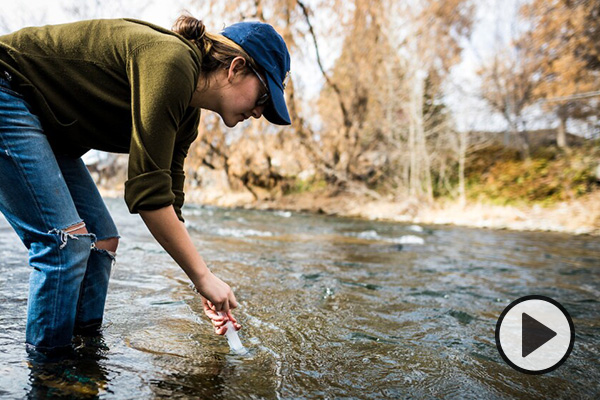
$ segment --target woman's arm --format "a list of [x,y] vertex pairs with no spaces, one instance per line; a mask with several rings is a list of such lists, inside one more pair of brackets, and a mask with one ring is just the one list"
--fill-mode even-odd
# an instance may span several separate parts
[[184,224],[178,218],[172,205],[160,209],[148,211],[139,211],[140,215],[151,233],[160,244],[186,273],[198,291],[209,303],[204,300],[205,313],[207,306],[212,308],[214,315],[207,313],[216,329],[217,333],[224,334],[223,330],[218,328],[222,327],[226,321],[218,315],[218,311],[225,311],[231,320],[235,321],[229,310],[238,306],[231,287],[211,273],[206,264],[195,248]]

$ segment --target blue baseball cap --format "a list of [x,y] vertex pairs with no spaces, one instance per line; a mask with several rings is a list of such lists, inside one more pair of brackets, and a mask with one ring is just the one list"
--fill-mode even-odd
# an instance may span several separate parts
[[285,101],[284,90],[290,74],[290,55],[283,39],[270,24],[258,22],[240,22],[227,27],[220,33],[241,46],[256,62],[263,70],[267,79],[267,83],[270,94],[270,101],[266,104],[263,114],[269,122],[279,125],[290,125],[291,122]]

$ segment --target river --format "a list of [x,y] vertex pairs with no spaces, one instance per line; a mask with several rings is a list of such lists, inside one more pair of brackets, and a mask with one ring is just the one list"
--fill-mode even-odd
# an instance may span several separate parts
[[[296,213],[222,209],[187,205],[184,213],[193,241],[214,272],[231,285],[241,306],[234,312],[243,327],[239,337],[250,352],[242,357],[231,353],[225,339],[214,334],[199,299],[190,289],[185,275],[152,238],[138,216],[129,215],[122,200],[107,199],[122,236],[108,296],[103,337],[80,350],[79,358],[42,366],[29,362],[24,347],[28,277],[27,253],[4,219],[0,220],[0,398],[149,399],[212,399],[345,398],[368,399],[392,398],[495,399],[528,398],[598,398],[600,394],[600,243],[596,237],[534,232],[495,231],[444,226],[418,226]],[[559,301],[572,316],[576,330],[574,350],[562,366],[546,375],[526,375],[511,368],[500,358],[493,335],[499,314],[513,299],[532,294],[546,295]]]

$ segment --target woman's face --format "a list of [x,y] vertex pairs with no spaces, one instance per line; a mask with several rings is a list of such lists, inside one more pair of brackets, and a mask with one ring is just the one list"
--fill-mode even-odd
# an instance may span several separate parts
[[244,59],[239,57],[234,60],[223,78],[223,83],[220,87],[219,99],[215,110],[221,117],[226,126],[233,127],[239,123],[251,117],[260,118],[264,110],[265,105],[257,105],[258,99],[268,91],[256,75],[247,67]]
[[264,105],[257,105],[257,101],[266,91],[256,75],[249,73],[245,73],[234,80],[224,93],[222,108],[219,113],[226,126],[233,127],[238,123],[243,121],[251,117],[260,118],[264,110]]

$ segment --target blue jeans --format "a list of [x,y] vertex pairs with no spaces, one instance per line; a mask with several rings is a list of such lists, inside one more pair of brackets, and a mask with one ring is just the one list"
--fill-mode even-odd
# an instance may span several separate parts
[[[114,261],[114,253],[96,248],[95,241],[118,237],[117,229],[82,159],[55,155],[50,145],[37,116],[32,113],[30,107],[20,94],[12,89],[9,75],[0,70],[0,209],[29,251],[29,263],[31,267],[26,342],[39,350],[45,351],[70,346],[74,334],[91,332],[101,326],[111,267]],[[71,228],[84,222],[88,234],[73,234]]]

